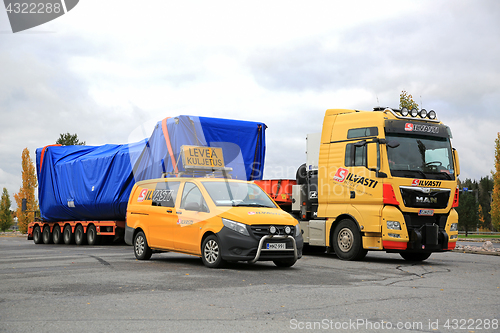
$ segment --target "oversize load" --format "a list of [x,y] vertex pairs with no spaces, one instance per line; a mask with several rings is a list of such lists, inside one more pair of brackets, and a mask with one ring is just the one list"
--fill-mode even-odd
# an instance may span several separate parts
[[181,146],[182,150],[184,167],[204,167],[223,168],[224,164],[223,153],[222,148],[216,147],[185,146]]

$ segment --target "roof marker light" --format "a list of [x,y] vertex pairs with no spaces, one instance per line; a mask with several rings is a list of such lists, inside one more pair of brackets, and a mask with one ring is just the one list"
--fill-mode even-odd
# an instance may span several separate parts
[[418,114],[418,110],[415,108],[413,108],[410,113],[410,114],[412,117],[416,117]]
[[436,119],[436,112],[434,110],[430,110],[432,111],[429,111],[428,116],[428,118],[432,120],[435,119]]
[[409,112],[407,108],[405,107],[403,107],[400,111],[401,115],[406,117],[407,115],[408,117]]

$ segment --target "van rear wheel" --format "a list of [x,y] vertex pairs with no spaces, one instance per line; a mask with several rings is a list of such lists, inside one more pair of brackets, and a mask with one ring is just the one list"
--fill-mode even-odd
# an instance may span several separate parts
[[363,249],[362,244],[362,237],[360,232],[355,222],[349,219],[344,219],[339,222],[335,228],[332,241],[335,253],[340,259],[345,260],[361,260],[367,255],[367,250]]
[[143,231],[139,231],[135,236],[133,246],[134,244],[134,251],[135,257],[139,260],[148,260],[151,258],[152,252],[151,248],[148,246],[147,242],[146,237]]

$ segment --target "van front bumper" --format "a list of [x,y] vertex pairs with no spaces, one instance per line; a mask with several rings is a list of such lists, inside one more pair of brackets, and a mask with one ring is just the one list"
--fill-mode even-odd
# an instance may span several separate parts
[[[230,229],[224,227],[217,233],[220,243],[222,258],[227,261],[248,261],[252,263],[259,261],[288,260],[296,260],[302,257],[303,240],[302,235],[296,237],[283,235],[265,235],[259,238],[253,235],[247,236],[240,234]],[[278,243],[285,244],[285,249],[272,249],[273,245]]]

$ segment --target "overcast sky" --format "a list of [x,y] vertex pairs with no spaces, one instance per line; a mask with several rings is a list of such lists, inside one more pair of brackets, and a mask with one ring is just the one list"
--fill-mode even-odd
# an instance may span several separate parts
[[29,148],[34,161],[34,149],[55,143],[61,133],[75,133],[89,145],[135,142],[150,135],[153,129],[151,124],[168,116],[187,115],[237,119],[263,122],[268,125],[265,178],[294,177],[296,168],[305,161],[305,138],[307,133],[320,132],[325,110],[331,108],[347,108],[370,110],[377,105],[398,107],[400,92],[406,89],[421,107],[436,110],[439,119],[451,127],[454,137],[452,143],[459,152],[461,164],[461,178],[481,179],[494,169],[494,142],[500,127],[500,1],[269,1],[182,1],[156,0],[140,1],[84,0],[68,13],[46,24],[13,35],[4,6],[0,8],[0,186],[8,189],[11,199],[21,186],[21,156],[23,148]]

